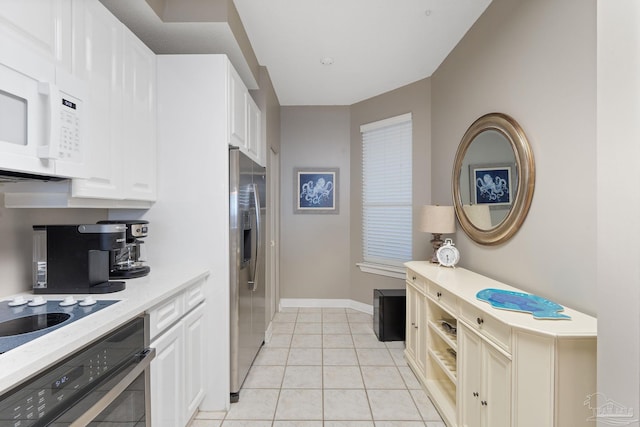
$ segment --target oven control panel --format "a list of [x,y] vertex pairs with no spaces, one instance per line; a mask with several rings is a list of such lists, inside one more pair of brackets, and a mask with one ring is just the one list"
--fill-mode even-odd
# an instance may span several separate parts
[[98,388],[107,389],[111,378],[132,363],[136,363],[138,355],[145,345],[144,318],[137,318],[73,355],[57,364],[34,378],[16,387],[0,397],[0,425],[10,427],[25,427],[47,424],[74,406],[74,402]]

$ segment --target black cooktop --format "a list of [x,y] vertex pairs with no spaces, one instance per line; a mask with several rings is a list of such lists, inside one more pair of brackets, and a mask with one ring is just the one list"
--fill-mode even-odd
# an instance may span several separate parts
[[75,302],[68,300],[49,300],[40,305],[34,306],[27,301],[23,304],[12,306],[14,300],[0,301],[0,354],[4,353],[30,341],[60,328],[118,302],[118,300],[101,300],[86,304],[83,300]]

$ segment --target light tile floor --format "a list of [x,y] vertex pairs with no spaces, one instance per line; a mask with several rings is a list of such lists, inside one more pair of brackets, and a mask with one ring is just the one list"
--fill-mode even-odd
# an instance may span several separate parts
[[379,342],[372,329],[372,316],[355,310],[338,308],[300,308],[288,309],[276,314],[272,326],[273,332],[272,339],[260,351],[240,391],[240,401],[231,405],[228,413],[199,413],[191,423],[190,427],[446,427],[442,420],[403,358],[404,342]]

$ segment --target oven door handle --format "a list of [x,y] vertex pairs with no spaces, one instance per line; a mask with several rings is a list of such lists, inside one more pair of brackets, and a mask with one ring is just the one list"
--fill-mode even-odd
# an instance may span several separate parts
[[148,368],[156,353],[155,348],[147,348],[137,356],[140,358],[138,362],[128,374],[110,390],[97,402],[70,425],[69,427],[85,427],[91,422],[115,400],[134,380]]

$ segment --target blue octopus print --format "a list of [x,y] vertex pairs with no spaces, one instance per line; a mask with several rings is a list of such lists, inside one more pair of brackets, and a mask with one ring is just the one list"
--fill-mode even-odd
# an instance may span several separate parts
[[[311,174],[309,175],[304,175],[305,182],[301,184],[300,190],[301,207],[333,207],[333,193],[334,185],[331,179],[331,174]],[[303,177],[301,175],[301,183]]]
[[479,198],[486,202],[500,202],[508,199],[509,188],[506,180],[497,175],[493,178],[490,173],[485,173],[482,178],[477,178],[476,183],[479,193]]

